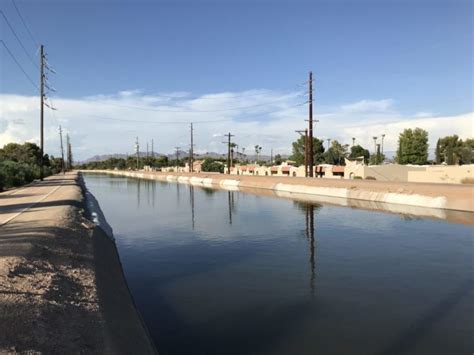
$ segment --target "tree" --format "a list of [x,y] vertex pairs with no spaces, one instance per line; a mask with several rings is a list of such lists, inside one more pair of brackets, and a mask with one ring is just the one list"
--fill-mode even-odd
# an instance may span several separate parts
[[356,145],[351,147],[351,151],[349,157],[351,158],[355,158],[364,157],[364,162],[367,164],[369,160],[370,156],[370,154],[369,150],[366,149],[359,145]]
[[441,164],[441,143],[439,138],[437,141],[435,152],[435,161],[437,165]]
[[262,147],[258,145],[255,145],[254,149],[255,147],[256,157],[256,162],[258,161],[259,155],[262,149]]
[[[456,135],[442,137],[438,140],[437,149],[439,156],[439,163],[445,162],[449,165],[460,164],[470,164],[474,162],[473,158],[474,140],[472,139],[468,139],[464,142]],[[437,161],[438,164],[438,158]]]
[[466,139],[463,143],[462,147],[460,151],[460,164],[473,164],[474,162],[474,139]]
[[345,163],[344,158],[348,156],[348,149],[349,145],[347,144],[342,145],[336,140],[331,141],[331,146],[326,153],[326,161],[328,164],[339,165],[344,165]]
[[223,173],[224,171],[224,164],[220,161],[210,158],[205,158],[203,164],[202,162],[201,168],[203,172],[218,172]]
[[397,151],[397,162],[400,164],[411,164],[422,165],[427,163],[428,155],[428,132],[420,128],[413,129],[406,129],[400,133],[399,138],[399,147]]
[[61,163],[61,159],[50,157],[45,153],[42,157],[40,149],[36,144],[27,142],[23,144],[11,143],[5,145],[0,151],[0,191],[4,188],[20,186],[30,182],[40,177],[40,164],[43,160],[44,170],[44,177],[60,171]]
[[274,160],[275,165],[281,165],[283,161],[283,160],[280,154],[276,154]]
[[[292,154],[289,158],[294,161],[298,165],[304,164],[305,148],[305,137],[303,136],[296,141],[292,143]],[[315,164],[324,162],[324,153],[325,149],[323,145],[323,141],[317,138],[313,137],[313,160]]]
[[40,164],[41,160],[41,154],[40,147],[33,143],[27,142],[23,144],[13,143],[6,144],[0,151],[0,161],[7,160],[29,164]]

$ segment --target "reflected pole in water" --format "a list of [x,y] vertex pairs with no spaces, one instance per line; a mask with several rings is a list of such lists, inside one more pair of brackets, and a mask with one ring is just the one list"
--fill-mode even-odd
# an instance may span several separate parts
[[[152,206],[154,209],[155,205],[155,201],[156,187],[156,181],[153,181],[152,184]],[[152,142],[152,155],[153,153],[153,140]]]
[[180,183],[176,182],[177,198],[177,203],[179,206],[180,198]]
[[194,186],[191,185],[191,184],[189,185],[190,197],[191,212],[192,224],[192,228],[194,231],[195,225],[195,218],[194,201]]
[[233,193],[232,191],[228,191],[228,202],[229,220],[229,224],[232,225],[232,211],[233,197]]
[[306,205],[306,235],[309,240],[310,245],[310,271],[311,269],[310,283],[311,295],[314,296],[315,284],[315,277],[316,279],[315,270],[315,248],[314,213],[314,205]]
[[141,179],[137,179],[137,208],[141,207],[140,206],[140,191]]
[[[150,206],[150,180],[146,180],[145,185],[146,183],[146,188],[147,202],[147,206]],[[147,155],[148,153],[148,146],[147,148]]]

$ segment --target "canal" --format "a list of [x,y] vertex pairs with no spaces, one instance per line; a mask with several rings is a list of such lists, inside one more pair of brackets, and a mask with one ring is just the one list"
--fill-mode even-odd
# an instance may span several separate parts
[[187,185],[104,175],[84,174],[86,186],[97,199],[113,230],[126,278],[135,301],[161,354],[472,354],[474,333],[473,234],[472,226],[391,213],[309,203],[233,191],[215,190]]

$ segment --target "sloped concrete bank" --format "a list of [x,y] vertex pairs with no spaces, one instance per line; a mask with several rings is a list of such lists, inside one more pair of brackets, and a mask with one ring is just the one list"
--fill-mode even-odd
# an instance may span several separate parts
[[394,205],[412,206],[440,210],[446,210],[470,212],[474,212],[474,186],[468,185],[409,183],[386,182],[359,180],[313,179],[306,178],[228,175],[207,173],[195,174],[175,174],[155,172],[102,170],[96,170],[91,172],[105,173],[117,175],[172,182],[185,183],[206,187],[218,187],[230,190],[238,190],[244,188],[268,189],[283,197],[290,197],[294,195],[305,195],[322,196],[347,200],[355,200]]
[[131,353],[150,354],[157,354],[156,349],[142,317],[137,309],[125,278],[119,255],[115,243],[112,227],[108,224],[97,200],[88,190],[81,176],[79,180],[84,195],[86,215],[94,226],[92,234],[98,299],[105,322],[105,338],[106,352],[112,354],[127,354]]

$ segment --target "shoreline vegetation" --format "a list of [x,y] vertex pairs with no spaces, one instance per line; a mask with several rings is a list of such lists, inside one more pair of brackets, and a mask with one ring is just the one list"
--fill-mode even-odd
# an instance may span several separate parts
[[36,144],[27,142],[23,144],[11,143],[7,144],[2,148],[0,148],[0,192],[6,189],[23,186],[33,181],[41,178],[41,160],[43,163],[43,177],[45,177],[56,174],[62,171],[64,161],[60,158],[56,158],[47,154],[41,155],[40,149]]

